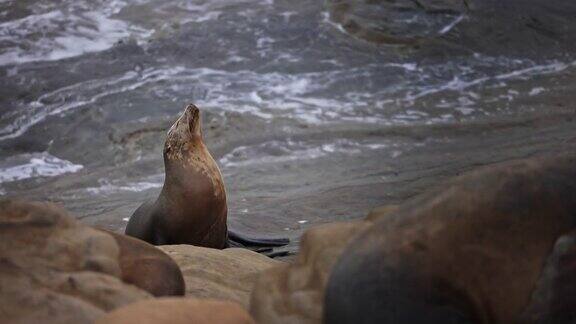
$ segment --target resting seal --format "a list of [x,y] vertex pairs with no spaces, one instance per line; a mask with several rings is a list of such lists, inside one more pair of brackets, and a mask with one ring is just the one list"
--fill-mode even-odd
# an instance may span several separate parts
[[227,225],[227,205],[225,188],[219,168],[203,142],[199,108],[193,105],[188,105],[180,117],[172,126],[168,132],[164,148],[165,181],[159,197],[153,202],[146,202],[135,211],[128,223],[125,233],[132,236],[156,245],[175,244],[186,244],[221,249],[230,246],[229,238],[234,242],[250,245],[280,246],[288,243],[287,239],[257,239],[247,238],[238,233],[228,232]]
[[404,205],[398,211],[383,217],[356,238],[346,249],[333,268],[328,284],[325,297],[324,323],[565,323],[575,320],[576,292],[576,242],[574,232],[576,224],[576,156],[564,156],[555,158],[522,160],[474,171]]

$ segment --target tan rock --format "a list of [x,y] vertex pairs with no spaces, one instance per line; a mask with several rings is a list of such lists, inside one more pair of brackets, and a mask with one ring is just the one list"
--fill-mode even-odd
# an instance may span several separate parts
[[254,322],[248,313],[237,303],[205,299],[181,298],[175,298],[161,298],[137,302],[118,309],[100,318],[95,324],[201,324],[253,324]]
[[30,203],[3,199],[0,203],[0,313],[2,315],[2,323],[90,323],[106,312],[123,305],[149,297],[149,295],[133,286],[124,284],[119,278],[121,274],[118,262],[119,251],[114,239],[106,234],[80,224],[70,217],[61,209],[46,203]]
[[208,298],[238,302],[243,306],[248,308],[250,296],[256,277],[266,270],[282,263],[252,251],[236,248],[221,250],[185,245],[168,245],[159,247],[176,261],[182,272],[186,283],[186,295],[199,298]]
[[372,222],[396,210],[398,206],[384,206],[376,209],[369,214],[365,220],[352,222],[334,223],[316,227],[309,230],[302,237],[299,254],[294,263],[274,268],[264,273],[257,281],[251,298],[250,309],[251,313],[259,323],[321,323],[323,306],[324,291],[332,267],[346,246],[359,232],[371,226]]

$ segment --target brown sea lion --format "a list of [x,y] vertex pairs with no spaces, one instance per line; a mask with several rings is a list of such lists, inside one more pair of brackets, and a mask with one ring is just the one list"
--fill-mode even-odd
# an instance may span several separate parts
[[166,296],[183,296],[185,293],[185,282],[181,270],[172,258],[159,249],[145,242],[135,238],[105,230],[99,229],[114,237],[120,251],[119,262],[122,274],[122,281],[136,286],[148,292],[157,297]]
[[248,238],[238,233],[229,232],[227,228],[227,204],[225,187],[219,168],[203,142],[199,108],[194,105],[188,105],[178,120],[173,124],[168,133],[163,152],[166,178],[161,193],[155,202],[146,202],[136,210],[130,219],[125,232],[127,234],[156,245],[175,244],[185,244],[222,249],[232,245],[253,245],[280,246],[288,243],[288,239],[264,239]]
[[426,194],[404,205],[397,211],[380,219],[351,243],[333,268],[325,294],[324,323],[336,323],[566,323],[576,319],[575,277],[576,243],[567,248],[556,242],[566,241],[566,236],[573,238],[576,225],[576,156],[563,156],[554,158],[520,160],[478,170],[457,178],[439,189]]

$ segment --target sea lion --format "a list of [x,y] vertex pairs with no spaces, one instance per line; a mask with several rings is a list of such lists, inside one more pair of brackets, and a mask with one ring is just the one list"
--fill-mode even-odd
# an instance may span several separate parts
[[168,132],[163,152],[166,178],[159,197],[153,202],[146,202],[137,209],[129,220],[125,233],[155,245],[174,244],[186,244],[221,249],[230,246],[247,245],[280,246],[288,243],[288,239],[266,239],[248,238],[238,233],[227,231],[227,204],[225,187],[219,168],[203,142],[200,115],[200,110],[190,103]]
[[[575,312],[559,314],[562,310],[573,310],[576,306],[574,295],[576,284],[574,269],[576,262],[576,244],[567,249],[557,242],[566,241],[566,235],[573,237],[576,224],[576,155],[552,158],[520,160],[478,170],[457,178],[441,188],[424,195],[402,206],[395,212],[382,218],[355,239],[346,249],[332,270],[325,296],[324,323],[340,323],[549,323],[558,318],[575,320]],[[564,262],[555,262],[560,255]]]
[[150,293],[156,297],[167,296],[183,296],[185,293],[185,282],[181,270],[172,258],[159,249],[145,242],[135,238],[102,229],[98,229],[112,236],[115,240],[120,250],[119,263],[121,269],[122,275],[121,279],[125,282],[136,286]]

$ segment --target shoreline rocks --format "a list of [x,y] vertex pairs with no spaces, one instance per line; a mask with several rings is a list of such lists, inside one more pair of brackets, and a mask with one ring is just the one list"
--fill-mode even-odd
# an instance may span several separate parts
[[398,211],[378,220],[351,243],[334,266],[325,294],[324,322],[329,323],[518,323],[572,323],[576,318],[572,293],[576,288],[573,272],[575,255],[576,205],[576,154],[550,157],[517,160],[477,169],[444,183],[435,190],[429,191],[403,204]]
[[222,250],[186,245],[165,245],[158,247],[172,258],[179,266],[183,274],[186,285],[186,296],[189,297],[217,299],[237,302],[247,309],[249,304],[250,297],[254,283],[262,272],[283,263],[246,249],[232,248]]
[[113,238],[106,234],[79,223],[71,217],[63,210],[49,203],[35,203],[7,200],[2,200],[0,204],[0,282],[0,310],[2,321],[24,323],[40,323],[48,320],[52,323],[90,323],[100,316],[120,306],[151,297],[148,293],[121,281],[121,271],[118,262],[119,250]]
[[[53,323],[158,323],[282,323],[431,322],[467,321],[483,323],[502,322],[570,322],[575,318],[571,312],[574,302],[570,292],[576,289],[573,275],[576,234],[573,211],[576,206],[576,155],[517,160],[475,170],[453,179],[398,206],[377,207],[363,220],[328,224],[312,228],[302,235],[300,252],[291,263],[280,262],[249,250],[234,248],[221,250],[185,245],[148,246],[124,240],[122,235],[94,229],[80,224],[55,205],[6,200],[0,202],[0,308],[7,322],[30,323],[49,321]],[[122,254],[133,262],[133,273],[141,275],[140,280],[162,282],[167,276],[156,271],[148,272],[135,261],[161,258],[178,270],[186,284],[186,297],[153,299],[150,294],[122,281],[127,281]]]
[[152,300],[148,300],[134,303],[120,308],[100,318],[95,324],[155,324],[159,323],[174,324],[207,323],[228,324],[256,324],[248,313],[238,303],[207,299],[181,298],[159,298]]
[[391,205],[377,208],[373,211],[363,220],[348,222],[332,223],[312,228],[304,233],[301,240],[300,252],[293,263],[285,264],[267,271],[258,278],[252,296],[250,307],[251,313],[259,323],[322,323],[324,292],[331,269],[343,252],[348,244],[359,233],[371,226],[373,222],[396,210],[396,206]]
[[491,55],[518,55],[540,57],[574,52],[574,33],[576,25],[568,22],[576,7],[573,3],[564,1],[543,2],[539,1],[495,0],[399,0],[395,1],[373,0],[327,0],[327,7],[331,21],[352,36],[379,45],[405,45],[415,47],[430,47],[431,52],[445,51],[463,54],[481,53]]

